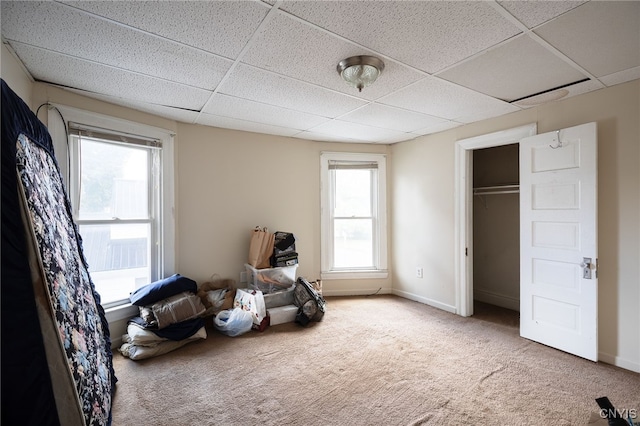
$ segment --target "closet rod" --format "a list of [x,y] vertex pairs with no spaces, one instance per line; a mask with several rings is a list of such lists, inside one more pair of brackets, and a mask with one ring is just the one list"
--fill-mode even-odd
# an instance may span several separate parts
[[474,195],[485,195],[502,194],[506,194],[519,193],[519,185],[500,185],[498,186],[491,186],[474,188]]

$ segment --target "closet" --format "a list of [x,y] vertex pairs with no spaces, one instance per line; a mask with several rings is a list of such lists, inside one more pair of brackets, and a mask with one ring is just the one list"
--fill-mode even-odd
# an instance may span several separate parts
[[473,151],[473,282],[474,300],[519,311],[520,288],[519,211],[519,144],[511,144]]

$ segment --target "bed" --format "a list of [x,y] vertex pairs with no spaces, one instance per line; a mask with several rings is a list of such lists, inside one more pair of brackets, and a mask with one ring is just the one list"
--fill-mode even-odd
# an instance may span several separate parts
[[114,369],[108,325],[100,300],[89,274],[78,231],[72,219],[71,209],[53,149],[52,141],[47,129],[2,79],[2,183],[1,194],[2,202],[1,337],[2,423],[28,425],[110,425],[112,400],[117,380]]

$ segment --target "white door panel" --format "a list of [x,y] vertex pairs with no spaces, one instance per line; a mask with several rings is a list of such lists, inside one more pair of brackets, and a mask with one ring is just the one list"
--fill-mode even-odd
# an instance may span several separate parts
[[[520,143],[521,282],[521,336],[592,360],[597,361],[597,275],[595,269],[597,257],[597,156],[596,123],[583,125],[522,139]],[[584,267],[584,258],[591,258],[591,266]],[[584,277],[585,270],[591,273],[589,278]]]

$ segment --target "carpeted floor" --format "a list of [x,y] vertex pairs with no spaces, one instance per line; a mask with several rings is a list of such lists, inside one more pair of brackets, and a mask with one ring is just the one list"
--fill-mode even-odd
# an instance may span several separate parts
[[208,318],[208,338],[155,358],[135,362],[115,353],[114,360],[118,383],[113,405],[114,425],[513,425],[585,425],[599,420],[595,398],[607,395],[617,409],[640,410],[640,374],[601,363],[594,363],[521,338],[518,333],[519,313],[477,303],[474,317],[465,318],[395,296],[382,295],[366,297],[327,297],[327,312],[323,321],[304,328],[294,323],[274,326],[261,333],[256,331],[237,337],[224,336],[213,329]]

